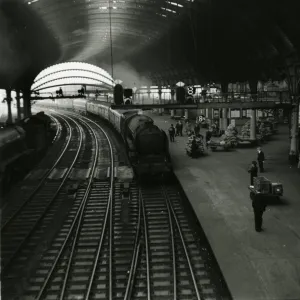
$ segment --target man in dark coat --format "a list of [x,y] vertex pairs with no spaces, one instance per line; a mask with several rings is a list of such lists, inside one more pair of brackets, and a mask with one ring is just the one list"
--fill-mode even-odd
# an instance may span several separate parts
[[253,194],[252,199],[252,205],[254,213],[255,223],[255,229],[257,232],[261,232],[262,230],[262,221],[263,223],[262,217],[264,212],[266,208],[266,205],[265,196],[261,194]]
[[176,128],[176,132],[175,136],[179,136],[180,134],[180,129],[181,125],[180,125],[179,121],[178,121],[175,126]]
[[175,133],[175,129],[172,123],[171,126],[168,131],[169,131],[170,141],[172,142],[176,141],[174,139]]
[[250,183],[252,187],[253,185],[254,177],[257,177],[258,173],[258,170],[256,161],[252,161],[252,164],[249,170],[248,171],[250,174]]
[[209,141],[211,140],[212,135],[212,131],[210,128],[206,133],[206,146],[207,146]]
[[183,136],[183,125],[181,121],[179,121],[179,128],[180,136]]
[[261,174],[262,173],[264,172],[264,162],[265,158],[264,153],[261,149],[262,148],[257,148],[258,155],[257,158],[258,163]]
[[194,127],[194,132],[196,136],[200,133],[200,127],[199,123],[196,123]]

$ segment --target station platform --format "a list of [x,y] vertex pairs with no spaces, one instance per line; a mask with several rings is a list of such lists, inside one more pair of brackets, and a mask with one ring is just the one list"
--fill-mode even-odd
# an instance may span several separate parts
[[[284,190],[284,195],[281,202],[268,206],[263,216],[263,232],[257,233],[254,226],[254,215],[249,194],[250,175],[247,171],[252,160],[256,160],[257,155],[256,148],[238,149],[227,152],[218,151],[214,152],[207,151],[205,156],[195,159],[188,157],[185,151],[187,136],[175,137],[175,142],[170,143],[170,150],[175,173],[179,180],[197,216],[210,244],[234,299],[239,300],[300,300],[300,170],[295,167],[290,167],[288,163],[289,135],[287,126],[281,125],[278,134],[271,137],[270,141],[262,146],[266,157],[265,166],[266,171],[263,175],[274,182],[282,182]],[[156,125],[167,131],[171,124],[175,125],[176,121],[172,120],[169,115],[160,116],[152,112],[143,112],[153,118]],[[204,134],[204,128],[200,132]]]

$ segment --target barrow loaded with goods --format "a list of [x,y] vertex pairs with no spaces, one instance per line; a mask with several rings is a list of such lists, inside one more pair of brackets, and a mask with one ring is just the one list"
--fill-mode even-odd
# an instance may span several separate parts
[[228,150],[236,147],[238,143],[237,133],[238,133],[234,125],[232,124],[230,124],[224,134],[217,140],[214,139],[210,141],[207,143],[213,152],[214,151],[218,148],[220,148],[226,151],[228,151]]
[[254,185],[248,187],[250,191],[250,198],[253,199],[253,198],[256,194],[260,194],[266,196],[272,196],[278,198],[276,199],[280,199],[280,196],[283,196],[283,185],[280,183],[274,183],[270,181],[270,180],[263,176],[259,176],[261,177],[255,177],[254,180]]
[[[204,146],[203,139],[198,137],[195,138],[196,142],[195,153],[193,153],[197,156],[203,155],[204,153]],[[192,156],[192,144],[193,138],[191,135],[191,138],[190,136],[186,145],[186,152],[188,156]]]

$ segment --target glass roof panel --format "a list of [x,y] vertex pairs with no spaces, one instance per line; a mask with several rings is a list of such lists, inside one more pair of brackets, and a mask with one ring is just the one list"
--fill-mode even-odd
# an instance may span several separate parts
[[[96,55],[98,59],[110,52],[111,45],[116,51],[115,55],[127,57],[126,55],[134,52],[136,45],[145,47],[149,42],[149,37],[157,39],[166,32],[173,23],[178,23],[178,18],[188,9],[192,9],[191,5],[194,0],[87,0],[30,0],[32,4],[30,7],[34,10],[43,18],[47,25],[53,32],[61,46],[62,52],[60,61],[72,61],[76,60],[89,61]],[[133,38],[134,36],[136,40],[126,44],[123,48],[115,45],[125,42],[127,38]]]
[[114,86],[114,82],[112,78],[108,72],[96,66],[86,63],[72,62],[63,63],[52,66],[42,71],[35,79],[33,84],[31,88],[33,90],[39,90],[58,85],[71,84],[85,84],[102,85],[112,87]]

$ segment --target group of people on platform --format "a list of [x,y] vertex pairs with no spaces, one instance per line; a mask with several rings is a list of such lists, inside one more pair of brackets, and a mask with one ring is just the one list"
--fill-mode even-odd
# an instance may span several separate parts
[[[178,136],[183,136],[183,123],[179,120],[174,127],[173,123],[168,130],[169,134],[169,137],[171,142],[175,142],[175,137]],[[188,137],[192,137],[195,136],[195,138],[202,138],[203,140],[203,135],[200,134],[200,125],[197,121],[196,124],[195,123],[194,128],[192,128],[192,124],[188,121],[186,121],[186,128],[185,130]],[[212,135],[212,133],[213,135],[211,127],[206,133],[206,143],[211,140]]]

